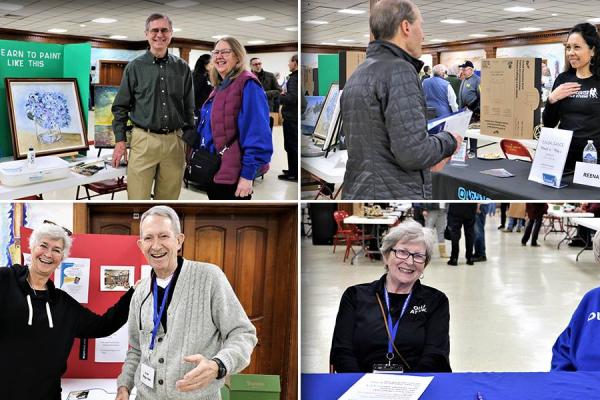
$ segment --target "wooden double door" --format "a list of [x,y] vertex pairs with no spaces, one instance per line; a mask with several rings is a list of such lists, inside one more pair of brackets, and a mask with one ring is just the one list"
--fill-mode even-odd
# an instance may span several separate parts
[[[171,205],[179,214],[185,239],[181,255],[190,260],[210,262],[222,268],[246,312],[257,329],[258,343],[249,366],[243,373],[272,374],[281,375],[282,399],[291,400],[297,398],[297,208],[296,204],[284,205],[245,205],[181,204]],[[75,205],[75,232],[83,233],[139,235],[139,219],[144,211],[153,206],[146,204],[121,204],[117,205],[85,203]]]

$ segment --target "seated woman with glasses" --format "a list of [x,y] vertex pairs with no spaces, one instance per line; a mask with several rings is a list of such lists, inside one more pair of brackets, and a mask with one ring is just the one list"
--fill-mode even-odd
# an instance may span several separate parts
[[273,150],[271,130],[269,122],[269,109],[266,95],[258,79],[251,73],[245,69],[246,61],[246,50],[239,41],[231,37],[225,37],[218,40],[212,53],[213,68],[210,73],[210,79],[214,89],[200,110],[196,148],[201,147],[212,153],[222,153],[220,168],[213,178],[213,184],[207,188],[208,199],[225,200],[250,200],[253,189],[253,180],[260,173],[266,172]]
[[133,288],[124,294],[117,303],[102,316],[96,314],[84,307],[68,294],[55,286],[50,278],[68,255],[72,242],[69,231],[50,222],[45,222],[33,231],[30,240],[31,261],[28,266],[15,265],[0,269],[0,361],[0,380],[4,399],[61,400],[61,377],[67,368],[67,360],[75,338],[87,338],[108,336],[118,330],[127,321]]
[[337,372],[403,371],[410,372],[451,372],[449,360],[449,304],[446,295],[438,290],[420,283],[424,271],[432,256],[435,240],[433,231],[412,220],[407,220],[389,231],[383,239],[381,250],[387,273],[374,282],[351,286],[343,293],[337,317],[330,356],[331,367]]

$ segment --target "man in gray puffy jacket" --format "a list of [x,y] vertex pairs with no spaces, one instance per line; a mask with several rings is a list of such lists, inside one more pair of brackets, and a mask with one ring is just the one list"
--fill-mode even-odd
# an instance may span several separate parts
[[424,64],[418,60],[422,53],[421,44],[423,40],[422,19],[418,8],[409,0],[381,0],[373,7],[370,18],[370,27],[375,39],[368,47],[366,60],[357,68],[345,85],[341,99],[341,109],[348,150],[348,159],[344,180],[343,199],[359,200],[392,199],[432,199],[431,171],[441,170],[452,154],[459,148],[462,141],[460,135],[447,132],[429,135],[426,128],[426,104],[418,73]]

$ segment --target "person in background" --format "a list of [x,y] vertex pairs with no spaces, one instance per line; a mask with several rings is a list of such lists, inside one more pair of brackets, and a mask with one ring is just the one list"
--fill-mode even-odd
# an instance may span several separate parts
[[526,212],[528,217],[528,221],[524,231],[524,234],[521,240],[522,245],[525,247],[531,236],[531,247],[539,247],[537,241],[540,229],[543,223],[543,218],[546,213],[548,209],[548,203],[526,203]]
[[474,231],[475,219],[478,207],[477,203],[449,203],[447,219],[448,223],[448,229],[450,233],[450,238],[452,245],[450,258],[447,264],[451,266],[458,266],[459,244],[461,236],[461,227],[463,228],[465,237],[465,256],[467,265],[474,265],[473,259]]
[[506,229],[504,229],[504,232],[512,232],[516,227],[516,232],[520,233],[522,228],[525,226],[526,210],[526,203],[510,203],[509,207],[507,211],[508,221]]
[[474,251],[473,262],[483,262],[487,261],[486,253],[485,232],[485,227],[486,217],[491,204],[482,203],[477,206],[477,212],[475,217],[474,232]]
[[266,95],[257,78],[245,69],[246,50],[236,38],[225,37],[218,40],[212,53],[214,67],[210,73],[211,82],[214,88],[201,109],[198,136],[192,147],[202,147],[213,153],[222,152],[221,166],[214,178],[214,183],[207,191],[208,199],[229,200],[250,200],[253,190],[253,181],[258,172],[266,172],[273,150],[271,129],[269,125],[269,113]]
[[[591,234],[592,232],[589,228],[579,225],[577,227],[577,233],[573,239],[568,243],[568,246],[573,247],[581,247],[590,246],[591,240]],[[595,218],[600,218],[600,203],[582,203],[574,209],[574,212],[584,212],[593,213]]]
[[274,74],[266,71],[262,67],[262,60],[257,57],[252,57],[250,61],[251,72],[258,78],[267,96],[270,112],[279,112],[279,96],[282,90],[281,89]]
[[117,382],[118,389],[116,400],[127,400],[134,385],[137,389],[137,399],[152,400],[182,400],[186,399],[219,400],[225,376],[239,372],[250,363],[251,354],[257,342],[256,330],[249,319],[221,268],[212,264],[188,260],[178,256],[185,238],[178,215],[171,207],[161,205],[150,208],[140,218],[140,237],[137,244],[152,268],[151,276],[142,280],[131,301],[128,323],[129,348]]
[[[586,293],[574,312],[568,325],[558,337],[552,349],[551,371],[600,371],[600,349],[597,344],[600,337],[600,287],[593,289]],[[595,262],[600,264],[600,231],[595,234],[593,241],[593,247]]]
[[431,67],[427,65],[423,67],[423,76],[422,74],[421,79],[422,83],[425,79],[427,79],[431,77]]
[[437,237],[439,253],[441,258],[449,258],[446,249],[444,234],[447,224],[447,212],[445,203],[420,203],[425,221],[425,227],[433,230],[435,227],[435,232],[437,232]]
[[406,220],[389,231],[383,238],[381,249],[386,272],[380,279],[373,282],[352,286],[346,289],[341,300],[334,330],[329,362],[335,372],[371,372],[379,370],[389,363],[394,369],[409,372],[451,372],[449,357],[450,348],[449,329],[449,302],[445,294],[434,288],[421,284],[424,271],[431,259],[435,241],[433,232],[412,220]]
[[290,73],[283,91],[280,96],[280,101],[282,105],[284,148],[287,154],[288,166],[288,170],[283,170],[283,174],[278,175],[278,179],[297,182],[298,178],[298,58],[296,54],[290,58],[288,65]]
[[29,241],[31,260],[28,266],[16,264],[11,267],[0,268],[0,389],[2,399],[61,400],[61,377],[67,369],[67,361],[75,338],[86,338],[105,337],[115,332],[125,324],[129,311],[129,305],[134,291],[133,287],[123,295],[118,302],[101,316],[96,314],[83,306],[67,293],[55,287],[51,278],[64,260],[68,257],[72,244],[71,232],[53,223],[44,223],[32,231]]
[[[474,64],[470,61],[466,60],[464,64],[460,65],[462,69],[463,77],[459,91],[458,102],[459,109],[467,108],[473,112],[471,123],[480,122],[480,77],[474,73],[475,69]],[[469,139],[469,157],[476,157],[477,147],[477,139]]]
[[458,78],[458,67],[457,65],[453,65],[448,68],[446,79],[449,82],[453,89],[455,93],[457,100],[458,98],[461,84],[462,80]]
[[427,106],[436,110],[436,117],[440,118],[451,114],[458,111],[458,106],[456,100],[456,96],[449,82],[444,79],[447,70],[443,64],[438,64],[433,67],[433,76],[430,78],[422,82],[424,92]]
[[196,116],[199,116],[200,110],[202,106],[212,91],[213,89],[210,80],[209,72],[212,67],[210,54],[203,54],[197,59],[192,76],[193,86],[194,90],[195,110]]
[[589,23],[583,23],[575,26],[570,30],[565,47],[565,51],[568,62],[564,71],[556,77],[550,94],[547,100],[542,117],[544,126],[574,131],[565,165],[566,170],[574,170],[575,162],[582,160],[583,150],[588,140],[592,140],[596,149],[600,151],[600,37],[595,26]]

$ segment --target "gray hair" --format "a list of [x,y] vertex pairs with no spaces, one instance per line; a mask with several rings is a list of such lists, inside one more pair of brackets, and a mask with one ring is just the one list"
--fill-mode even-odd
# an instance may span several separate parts
[[390,40],[395,36],[402,21],[406,20],[411,24],[415,22],[417,16],[415,12],[417,7],[409,0],[382,0],[377,2],[371,11],[369,22],[371,31],[376,40]]
[[593,250],[596,263],[600,263],[600,231],[597,231],[593,238]]
[[383,255],[387,257],[393,248],[398,242],[407,243],[421,242],[425,245],[426,251],[426,265],[428,264],[432,256],[435,242],[436,241],[433,229],[425,228],[419,223],[409,218],[395,227],[391,228],[383,238],[382,244],[380,250]]
[[62,226],[47,223],[42,223],[39,227],[34,229],[29,239],[29,243],[30,251],[32,251],[34,247],[39,246],[44,239],[57,240],[61,240],[63,244],[63,259],[68,257],[72,243],[72,239]]
[[172,30],[172,26],[173,26],[171,19],[166,15],[161,13],[152,13],[146,20],[145,27],[145,31],[149,31],[149,27],[150,23],[156,20],[162,19],[166,19],[168,21],[170,29]]
[[433,75],[436,76],[443,78],[447,70],[445,65],[443,64],[438,64],[433,67]]
[[179,217],[176,212],[170,207],[163,205],[159,205],[151,208],[142,214],[140,221],[140,238],[142,238],[142,232],[141,227],[145,219],[149,217],[154,215],[166,217],[170,219],[173,232],[177,235],[181,233],[181,226]]
[[449,75],[453,75],[458,76],[458,65],[453,65],[449,67],[447,71]]

